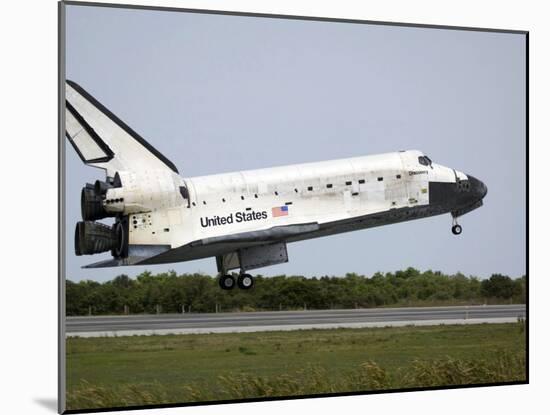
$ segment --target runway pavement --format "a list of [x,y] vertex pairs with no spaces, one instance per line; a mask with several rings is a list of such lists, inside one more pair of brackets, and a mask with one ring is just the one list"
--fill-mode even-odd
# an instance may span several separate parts
[[343,310],[317,310],[266,312],[168,314],[150,315],[104,316],[66,317],[66,337],[74,336],[87,337],[135,335],[213,333],[242,332],[307,329],[376,327],[414,325],[497,323],[514,322],[526,315],[525,305],[508,305],[486,306],[479,306],[357,309]]

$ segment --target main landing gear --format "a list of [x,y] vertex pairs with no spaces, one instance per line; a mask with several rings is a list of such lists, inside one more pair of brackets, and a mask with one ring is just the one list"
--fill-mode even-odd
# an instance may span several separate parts
[[240,289],[247,290],[253,287],[254,283],[253,277],[249,274],[241,272],[236,281],[234,277],[230,275],[225,274],[220,276],[218,281],[221,288],[225,290],[231,290],[237,285]]
[[220,288],[224,289],[225,290],[230,290],[234,288],[235,284],[235,280],[233,276],[229,275],[221,275],[218,280]]
[[456,217],[453,217],[453,224],[451,229],[453,234],[456,235],[460,235],[462,232],[462,227],[458,224],[457,219]]

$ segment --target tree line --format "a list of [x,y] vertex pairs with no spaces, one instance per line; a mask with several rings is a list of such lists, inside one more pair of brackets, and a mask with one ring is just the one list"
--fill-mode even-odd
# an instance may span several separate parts
[[513,279],[506,275],[494,274],[489,278],[482,280],[474,276],[466,276],[460,273],[449,275],[430,270],[423,272],[412,268],[392,273],[376,273],[370,277],[349,273],[342,277],[327,276],[307,278],[303,276],[285,276],[265,277],[257,274],[253,289],[246,291],[237,289],[226,291],[220,289],[216,278],[202,274],[186,274],[178,275],[173,271],[154,275],[149,272],[144,272],[133,279],[124,274],[104,283],[88,280],[75,282],[66,279],[66,314],[70,316],[83,315],[155,313],[205,312],[226,311],[255,311],[309,309],[363,308],[389,306],[455,305],[466,304],[526,303],[526,276]]

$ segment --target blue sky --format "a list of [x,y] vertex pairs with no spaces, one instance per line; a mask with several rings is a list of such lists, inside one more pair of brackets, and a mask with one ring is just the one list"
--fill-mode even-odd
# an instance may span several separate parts
[[[122,9],[67,5],[66,77],[77,82],[174,162],[184,177],[409,149],[421,149],[435,161],[482,179],[490,189],[483,207],[461,218],[462,236],[452,236],[450,215],[446,215],[291,244],[289,248],[289,263],[257,270],[262,275],[290,274],[311,276],[394,271],[408,266],[485,277],[497,272],[519,277],[526,271],[525,40],[523,35],[511,34],[257,18]],[[67,278],[108,280],[123,272],[132,277],[147,269],[155,273],[164,271],[216,273],[214,258],[176,264],[96,270],[79,268],[109,255],[75,257],[73,246],[74,225],[80,218],[80,190],[85,183],[104,178],[104,171],[84,166],[71,146],[67,145],[66,159],[67,169]]]

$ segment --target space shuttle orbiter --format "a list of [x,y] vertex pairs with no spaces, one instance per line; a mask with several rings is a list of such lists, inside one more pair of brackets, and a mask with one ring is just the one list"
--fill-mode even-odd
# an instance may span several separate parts
[[[246,271],[288,261],[286,243],[448,213],[452,214],[453,221],[452,232],[459,235],[462,230],[456,218],[481,206],[488,188],[479,180],[454,169],[433,163],[427,155],[415,150],[197,177],[182,177],[175,165],[76,83],[66,81],[66,136],[84,163],[105,170],[106,180],[84,185],[81,195],[82,221],[77,223],[75,235],[75,255],[88,255],[111,251],[112,259],[90,264],[88,268],[171,263],[215,256],[220,276],[220,287],[231,290],[236,284],[243,289],[252,288],[254,280]],[[112,217],[115,223],[111,227],[96,221]],[[237,281],[227,272],[233,269],[241,269]]]

